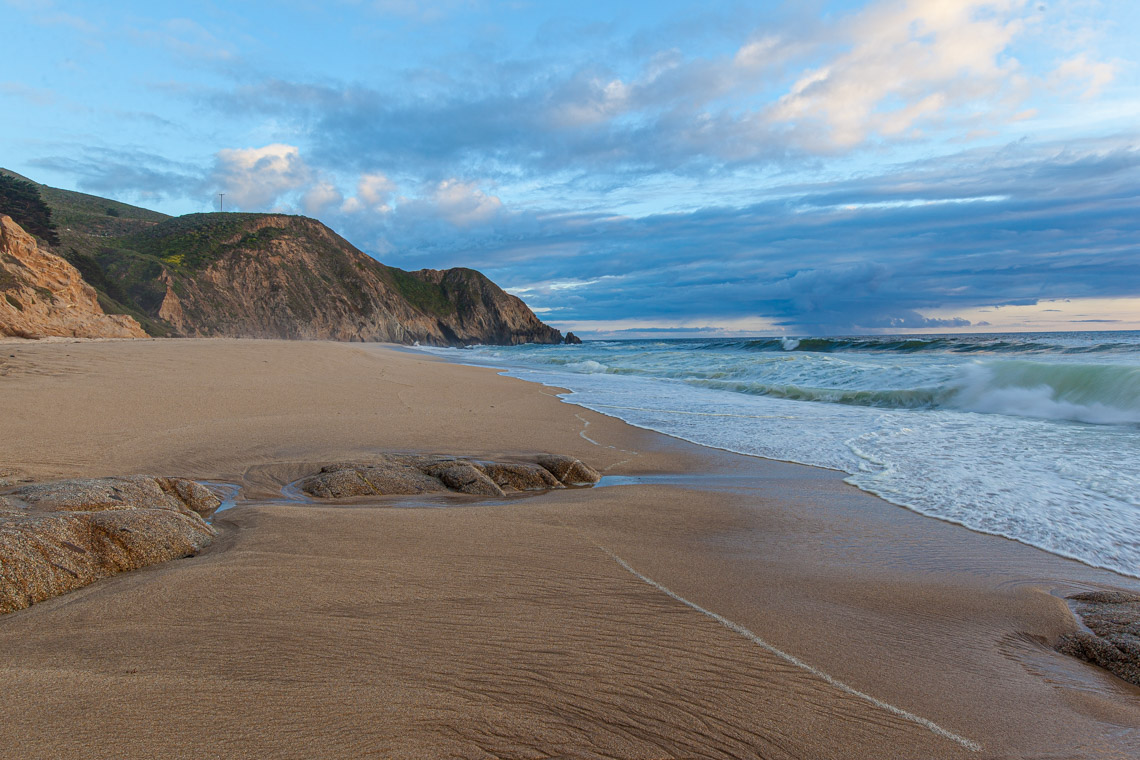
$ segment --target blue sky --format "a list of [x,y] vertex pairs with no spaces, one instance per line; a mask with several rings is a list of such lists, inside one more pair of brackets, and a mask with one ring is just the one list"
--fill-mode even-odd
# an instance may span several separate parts
[[317,217],[383,262],[409,269],[467,266],[482,270],[558,327],[589,335],[814,333],[1140,328],[1140,77],[1134,42],[1140,38],[1140,4],[1121,0],[876,0],[869,2],[636,3],[373,0],[189,3],[0,0],[6,47],[0,68],[0,164],[47,184],[100,194],[174,214],[217,209],[217,193],[226,192],[226,209],[302,213]]

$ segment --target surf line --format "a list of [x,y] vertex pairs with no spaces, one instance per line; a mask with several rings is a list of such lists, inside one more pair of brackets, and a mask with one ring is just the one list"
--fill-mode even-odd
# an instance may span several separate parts
[[865,701],[896,716],[925,728],[936,735],[954,742],[972,752],[981,751],[981,745],[951,732],[939,726],[932,721],[885,702],[852,687],[792,655],[781,650],[767,642],[745,627],[698,605],[638,571],[616,554],[607,548],[595,543],[597,547],[607,554],[624,569],[639,579],[675,600],[716,621],[726,628],[742,636],[772,654],[796,667],[821,679],[840,690]]
[[605,448],[615,449],[615,446],[602,444],[599,442],[593,439],[586,434],[586,430],[589,426],[590,422],[582,417],[580,414],[575,413],[576,418],[583,423],[583,429],[579,432],[580,437],[597,446]]
[[583,428],[579,434],[581,438],[597,446],[631,454],[632,456],[624,460],[613,463],[604,468],[602,472],[607,472],[615,467],[628,462],[641,454],[635,451],[620,449],[615,446],[602,444],[587,435],[586,430],[591,423],[579,414],[575,413],[575,417],[583,423]]
[[708,412],[701,412],[681,410],[638,407],[604,404],[593,404],[587,409],[611,409],[653,412],[678,415],[714,417],[725,417],[745,419],[777,419],[796,420],[800,418],[792,415],[780,415],[776,414],[768,415],[739,414]]

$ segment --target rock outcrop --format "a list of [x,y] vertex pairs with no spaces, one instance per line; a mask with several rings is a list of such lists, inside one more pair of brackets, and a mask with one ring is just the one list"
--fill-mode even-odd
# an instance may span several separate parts
[[582,342],[582,340],[572,332],[568,332],[565,336],[564,343],[568,345],[580,345]]
[[536,462],[491,462],[449,457],[416,455],[383,455],[372,461],[330,464],[322,468],[320,472],[301,480],[296,486],[303,492],[316,498],[333,499],[380,495],[408,495],[452,492],[486,496],[502,496],[512,492],[547,490],[574,485],[590,485],[601,479],[597,472],[577,459],[553,455],[539,456]]
[[1135,685],[1140,686],[1140,595],[1123,592],[1096,591],[1078,594],[1070,597],[1082,621],[1091,631],[1080,631],[1061,637],[1056,650],[1099,666]]
[[218,498],[202,485],[182,478],[133,477],[66,480],[24,486],[0,498],[0,613],[22,609],[34,603],[92,583],[100,578],[176,558],[198,554],[217,533],[204,519],[220,506]]
[[79,271],[64,259],[40,248],[35,239],[7,216],[0,216],[0,336],[38,338],[53,336],[98,338],[102,337],[123,338],[147,337],[140,324],[129,316],[106,314],[99,304],[97,292],[84,281]]
[[591,485],[598,482],[601,476],[596,470],[573,457],[547,454],[538,457],[537,463],[550,472],[560,481],[568,485]]
[[[520,299],[506,293],[480,273],[466,269],[405,271],[385,266],[360,251],[318,221],[301,217],[261,214],[201,215],[162,222],[127,244],[158,254],[186,249],[186,253],[166,255],[168,266],[157,273],[164,292],[152,316],[169,324],[177,334],[196,337],[236,337],[370,341],[440,345],[558,343],[562,334],[539,321]],[[186,238],[215,240],[210,248],[186,246]]]

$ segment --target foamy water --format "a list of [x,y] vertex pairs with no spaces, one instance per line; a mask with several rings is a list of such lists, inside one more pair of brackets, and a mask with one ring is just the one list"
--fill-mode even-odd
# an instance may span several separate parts
[[922,513],[1014,539],[1097,566],[1140,578],[1140,333],[1067,333],[995,336],[735,339],[725,340],[589,341],[580,346],[530,346],[432,350],[453,360],[505,369],[512,376],[571,389],[565,400],[642,426],[716,448],[842,470],[853,484]]

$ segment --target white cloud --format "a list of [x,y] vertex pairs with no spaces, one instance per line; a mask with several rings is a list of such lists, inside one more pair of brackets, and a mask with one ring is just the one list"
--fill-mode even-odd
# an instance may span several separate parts
[[734,66],[744,72],[754,74],[786,63],[797,56],[807,54],[820,42],[811,35],[797,38],[772,34],[761,31],[738,49],[732,60]]
[[594,78],[580,87],[575,87],[575,96],[567,102],[559,104],[554,110],[552,116],[553,125],[557,128],[576,128],[605,122],[626,111],[629,105],[632,88],[621,80],[616,78],[608,80]]
[[69,13],[58,10],[55,3],[51,0],[6,0],[5,4],[13,8],[30,13],[32,22],[45,27],[66,27],[85,35],[93,35],[99,33],[100,29],[98,25],[85,18]]
[[1113,63],[1091,60],[1085,52],[1065,60],[1057,67],[1053,74],[1052,79],[1055,84],[1062,84],[1076,83],[1084,87],[1084,91],[1081,97],[1087,99],[1094,97],[1106,86],[1115,79],[1118,67]]
[[[850,49],[822,65],[803,73],[770,112],[771,122],[795,125],[806,147],[851,148],[873,135],[900,135],[961,105],[998,99],[1004,88],[1021,84],[1017,60],[1002,57],[1024,24],[1018,13],[1025,8],[1025,0],[882,0],[850,19]],[[765,52],[763,39],[753,52],[746,48],[737,54],[755,57]],[[822,125],[822,136],[811,131],[812,125]]]
[[343,194],[331,183],[327,181],[321,181],[312,185],[304,194],[301,202],[306,214],[312,216],[318,216],[329,207],[341,204],[344,200]]
[[780,39],[773,35],[765,35],[743,45],[737,52],[734,59],[736,65],[748,68],[753,68],[766,65],[770,62],[780,43]]
[[502,210],[503,204],[498,197],[486,194],[473,183],[464,183],[454,178],[439,183],[432,191],[431,200],[436,207],[440,216],[455,226],[464,227],[488,222]]
[[189,18],[169,18],[160,22],[130,30],[131,35],[143,42],[193,61],[224,62],[235,61],[239,56],[233,45],[220,39],[199,23]]
[[226,149],[218,151],[215,158],[215,167],[210,179],[219,191],[226,193],[227,203],[244,210],[262,210],[275,206],[280,198],[309,184],[313,179],[313,173],[301,158],[297,147],[284,144],[272,144],[260,148]]
[[0,95],[8,96],[21,99],[33,105],[44,106],[53,104],[57,99],[54,92],[48,90],[32,88],[17,82],[0,82]]
[[340,208],[343,213],[353,214],[367,212],[384,214],[392,211],[391,201],[392,195],[397,189],[396,184],[385,175],[378,173],[366,173],[361,175],[357,184],[356,195],[347,199]]
[[532,283],[525,285],[505,288],[506,292],[517,296],[532,295],[542,295],[547,296],[563,291],[577,290],[587,288],[600,282],[621,279],[619,275],[604,275],[597,278],[586,280],[574,279],[554,280]]

